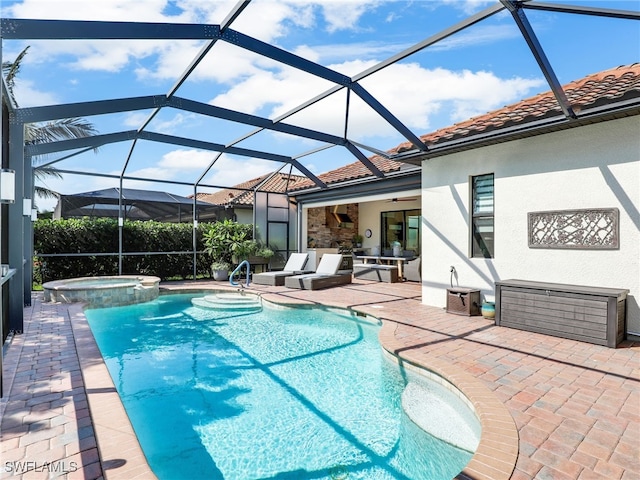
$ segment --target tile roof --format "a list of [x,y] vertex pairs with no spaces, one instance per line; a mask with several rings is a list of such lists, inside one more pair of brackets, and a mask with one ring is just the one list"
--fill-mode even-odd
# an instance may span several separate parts
[[226,205],[228,204],[253,206],[253,189],[262,183],[260,190],[269,192],[284,193],[291,189],[300,182],[307,181],[307,177],[296,175],[289,175],[285,173],[277,173],[270,178],[271,173],[241,183],[234,186],[237,188],[224,189],[214,193],[197,193],[197,199],[202,201],[219,205]]
[[[519,102],[485,114],[467,120],[419,137],[427,146],[462,137],[468,137],[488,131],[531,122],[544,118],[562,115],[562,111],[552,92],[548,91]],[[630,65],[618,67],[590,75],[582,79],[571,82],[563,86],[566,95],[571,106],[576,113],[591,108],[605,104],[617,102],[629,98],[640,98],[640,62]],[[399,153],[415,148],[410,143],[405,142],[390,152]]]
[[[468,138],[492,130],[497,130],[515,125],[523,125],[544,118],[562,115],[562,111],[552,92],[548,91],[519,102],[424,135],[419,138],[428,146],[455,139]],[[640,62],[618,67],[590,75],[582,79],[568,83],[563,88],[574,111],[578,113],[582,110],[627,99],[640,97]],[[317,176],[328,185],[360,178],[371,177],[371,172],[360,162],[358,161]],[[384,174],[398,171],[405,163],[383,158],[377,155],[369,158]],[[405,142],[389,150],[390,155],[415,149],[411,143]],[[315,186],[310,180],[297,183],[295,189],[309,188]]]
[[[420,138],[428,147],[452,140],[468,138],[491,131],[496,131],[517,125],[525,125],[544,118],[562,116],[562,111],[551,90],[516,103],[421,136]],[[577,113],[594,107],[640,97],[640,62],[629,65],[621,66],[590,75],[582,79],[567,83],[563,88],[573,110]],[[361,162],[358,161],[318,175],[318,178],[328,185],[364,178],[373,178],[373,175]],[[252,205],[253,198],[250,193],[229,189],[213,194],[199,194],[198,199],[218,204],[226,204],[230,193],[235,198],[234,203]],[[368,159],[383,173],[388,174],[409,167],[407,163],[393,160],[376,155]],[[296,179],[288,184],[288,191],[298,191],[315,187],[314,183],[305,177],[291,176]],[[287,174],[278,174],[266,187],[278,192],[285,192],[284,180]],[[411,143],[405,142],[388,151],[392,155],[416,149]],[[254,188],[266,175],[236,186],[242,188]]]

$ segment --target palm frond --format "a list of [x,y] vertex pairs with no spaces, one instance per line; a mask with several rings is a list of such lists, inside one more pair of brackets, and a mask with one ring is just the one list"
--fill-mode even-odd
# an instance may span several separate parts
[[15,80],[20,70],[21,63],[27,52],[30,47],[29,45],[23,49],[13,62],[3,62],[2,67],[2,73],[5,78],[6,85],[9,93],[17,106],[17,102],[14,94]]
[[45,187],[35,185],[35,192],[36,196],[37,196],[44,199],[58,199],[60,196],[60,194],[52,190]]
[[35,179],[42,181],[50,178],[63,179],[63,175],[54,167],[50,167],[46,168],[38,168],[34,169],[34,175]]
[[81,118],[67,118],[44,123],[28,125],[25,134],[26,141],[30,144],[38,144],[91,136],[97,133],[96,128],[89,122]]

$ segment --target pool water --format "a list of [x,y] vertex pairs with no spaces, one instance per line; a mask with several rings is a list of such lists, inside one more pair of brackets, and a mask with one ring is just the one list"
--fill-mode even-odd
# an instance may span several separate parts
[[403,412],[400,399],[408,380],[407,373],[383,356],[377,337],[380,325],[364,318],[322,309],[291,309],[266,307],[258,313],[229,313],[191,306],[192,295],[166,295],[148,303],[86,311],[87,318],[150,465],[160,479],[451,479],[464,468],[473,454],[434,437],[418,427]]

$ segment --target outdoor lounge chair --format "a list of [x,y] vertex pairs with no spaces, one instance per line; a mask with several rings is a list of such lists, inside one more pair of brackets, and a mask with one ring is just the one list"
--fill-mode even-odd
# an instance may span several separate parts
[[257,284],[275,286],[280,286],[284,285],[286,277],[296,275],[313,272],[310,270],[304,270],[308,260],[308,253],[292,253],[286,263],[282,271],[277,271],[265,272],[253,275],[252,278],[253,283]]
[[339,271],[342,261],[342,254],[331,254],[327,253],[322,256],[315,273],[297,275],[286,277],[284,285],[289,288],[293,288],[311,290],[315,290],[347,284],[352,282],[352,276],[351,271]]

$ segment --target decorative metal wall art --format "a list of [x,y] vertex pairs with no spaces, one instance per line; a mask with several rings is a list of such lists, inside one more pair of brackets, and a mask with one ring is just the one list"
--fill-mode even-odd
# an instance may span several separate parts
[[530,248],[588,249],[619,249],[619,210],[616,208],[602,209],[567,210],[528,213],[528,235]]

